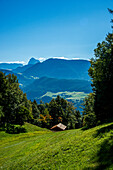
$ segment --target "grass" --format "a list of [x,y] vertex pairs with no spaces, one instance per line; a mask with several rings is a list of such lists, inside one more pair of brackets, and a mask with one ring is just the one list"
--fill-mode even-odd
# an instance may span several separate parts
[[77,101],[75,100],[83,100],[88,94],[84,92],[72,92],[66,91],[64,92],[59,92],[55,93],[51,92],[48,92],[42,96],[40,97],[42,98],[46,96],[53,98],[54,98],[58,97],[56,96],[59,95],[67,100],[71,100],[75,102]]
[[28,132],[41,131],[48,131],[46,132],[50,131],[48,129],[39,127],[32,124],[30,124],[26,122],[23,126],[27,131]]
[[8,134],[2,131],[0,133],[0,169],[4,169],[4,170],[8,169],[12,170],[19,169],[17,170],[30,169],[35,169],[44,170],[48,169],[55,170],[76,170],[74,169],[80,170],[97,169],[95,170],[104,169],[113,169],[113,123],[104,124],[88,130],[76,129],[78,130],[68,130],[60,132],[52,132],[48,130],[31,125],[27,123],[25,126],[28,132],[23,134]]
[[[53,99],[51,98],[55,98],[59,95],[63,98],[70,102],[72,102],[77,109],[77,110],[82,111],[83,111],[80,107],[83,102],[83,100],[88,94],[89,93],[82,92],[78,92],[72,91],[74,92],[65,91],[63,92],[59,92],[55,93],[51,92],[48,92],[39,98],[41,100],[45,102],[51,102],[49,101]],[[49,97],[49,100],[47,100],[47,97]],[[46,98],[45,100],[43,99]]]

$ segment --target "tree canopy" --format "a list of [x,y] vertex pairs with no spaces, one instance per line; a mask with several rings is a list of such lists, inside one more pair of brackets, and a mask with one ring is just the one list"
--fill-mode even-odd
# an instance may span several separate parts
[[[95,57],[90,60],[91,65],[88,71],[91,78],[92,82],[93,93],[88,96],[88,98],[85,98],[84,102],[83,106],[84,105],[83,113],[85,113],[84,117],[84,120],[85,124],[90,123],[90,119],[85,119],[86,117],[90,117],[91,118],[90,114],[96,115],[94,116],[95,122],[95,126],[97,122],[101,122],[108,121],[113,119],[113,33],[108,33],[108,34],[103,42],[97,44],[97,48],[94,51],[94,53]],[[111,14],[113,14],[113,10],[109,9],[108,9]],[[111,21],[113,24],[113,19]]]
[[42,127],[51,128],[52,126],[61,122],[66,125],[68,129],[75,128],[77,128],[81,126],[81,116],[79,111],[76,111],[76,108],[70,103],[66,100],[57,95],[56,99],[53,98],[50,102],[51,103],[45,103],[41,102],[38,105],[35,99],[32,103],[30,100],[28,100],[26,96],[19,87],[19,84],[17,78],[14,74],[10,74],[6,76],[3,72],[0,72],[0,126],[5,126],[7,127],[7,132],[11,131],[8,128],[10,128],[13,134],[14,130],[14,125],[23,125],[25,121],[35,124]]
[[47,104],[42,103],[38,105],[38,108],[40,112],[39,117],[39,123],[40,123],[42,127],[46,127],[50,128],[55,125],[59,123],[62,123],[67,126],[68,129],[79,128],[81,125],[81,117],[80,112],[76,110],[76,109],[73,105],[73,104],[62,98],[58,95],[54,100],[54,98],[49,102],[51,103],[45,103]]
[[13,73],[12,75],[10,74],[6,76],[3,72],[0,72],[0,123],[1,125],[10,124],[20,124],[20,125],[24,124],[24,121],[30,119],[30,116],[32,119],[31,111],[30,109],[31,105],[29,100],[27,100],[26,94],[23,93],[19,87],[19,84],[16,76]]
[[97,48],[94,50],[95,54],[95,58],[91,60],[91,66],[89,70],[89,75],[91,76],[92,82],[93,92],[94,90],[95,96],[94,111],[96,115],[98,120],[104,121],[106,119],[111,119],[113,116],[113,97],[112,99],[113,93],[113,34],[111,33],[109,33],[106,38],[102,43],[98,43]]

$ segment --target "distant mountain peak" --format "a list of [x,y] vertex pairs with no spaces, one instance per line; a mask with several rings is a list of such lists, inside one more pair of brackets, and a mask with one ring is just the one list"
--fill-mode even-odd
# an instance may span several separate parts
[[29,64],[33,64],[40,63],[40,61],[32,57],[29,61],[28,64],[29,66]]

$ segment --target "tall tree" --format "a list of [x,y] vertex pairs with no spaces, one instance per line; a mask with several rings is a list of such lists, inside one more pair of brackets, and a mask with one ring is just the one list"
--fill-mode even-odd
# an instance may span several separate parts
[[[28,101],[26,96],[21,90],[19,87],[19,84],[16,76],[13,73],[12,75],[10,74],[6,76],[4,73],[0,72],[0,105],[2,109],[1,112],[0,120],[2,124],[9,124],[7,123],[16,124],[20,124],[24,123],[24,120],[30,119],[32,110],[32,107],[30,101]],[[29,108],[29,113],[28,111]],[[22,116],[21,114],[22,112]],[[20,119],[20,123],[19,121]]]
[[91,76],[92,82],[93,90],[95,94],[94,111],[97,117],[97,120],[105,121],[107,119],[111,119],[113,116],[113,34],[111,33],[110,32],[102,43],[98,43],[97,48],[94,50],[95,54],[95,58],[91,59],[91,66],[89,70],[89,75]]

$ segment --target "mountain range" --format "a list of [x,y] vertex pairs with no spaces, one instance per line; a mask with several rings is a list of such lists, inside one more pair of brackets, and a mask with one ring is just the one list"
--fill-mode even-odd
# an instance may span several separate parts
[[[17,65],[20,67],[13,67],[12,71],[8,70],[8,69],[12,67],[12,63],[8,65],[7,69],[0,69],[0,71],[1,71],[7,74],[12,74],[14,73],[17,77],[19,79],[20,87],[27,95],[28,99],[32,100],[33,101],[34,99],[39,103],[41,99],[45,102],[49,102],[52,98],[58,94],[70,101],[74,102],[74,104],[78,103],[77,106],[79,105],[79,101],[81,103],[83,99],[88,93],[92,92],[90,78],[88,74],[88,70],[90,66],[90,62],[86,60],[73,60],[55,59],[51,58],[44,61],[42,63],[35,59],[31,58],[27,65]],[[8,66],[11,65],[11,67]]]
[[22,67],[23,65],[24,64],[14,63],[0,63],[0,69],[10,69],[8,70],[16,69],[18,67]]
[[56,59],[51,58],[41,63],[34,64],[33,66],[27,69],[23,72],[23,76],[24,75],[28,77],[32,77],[30,76],[37,77],[46,77],[62,79],[76,79],[89,80],[88,71],[88,70],[90,66],[90,62],[86,60],[72,60]]

